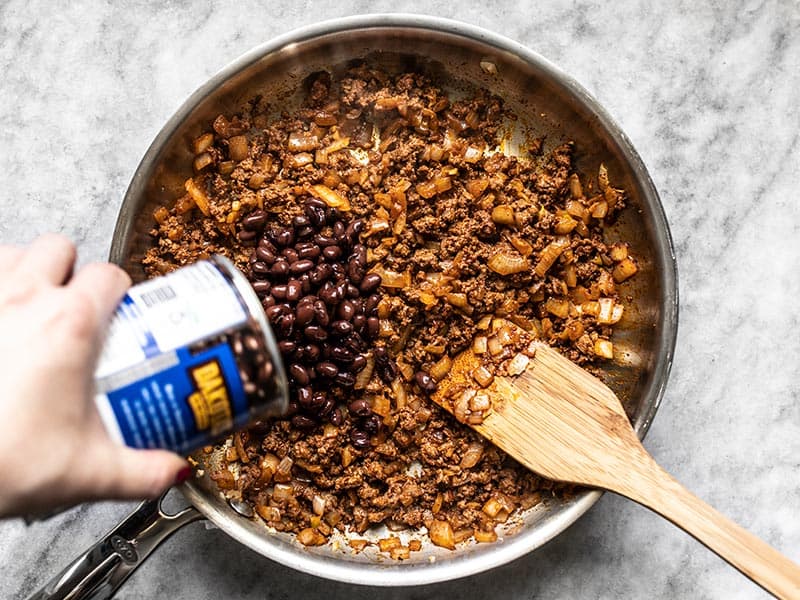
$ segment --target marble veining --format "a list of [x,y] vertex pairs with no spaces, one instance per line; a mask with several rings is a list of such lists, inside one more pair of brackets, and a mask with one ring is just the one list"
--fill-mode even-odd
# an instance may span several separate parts
[[[796,1],[570,2],[510,3],[419,1],[283,2],[73,2],[61,5],[38,0],[5,0],[0,7],[0,243],[23,243],[45,230],[63,231],[78,242],[82,262],[105,258],[120,200],[141,156],[164,122],[188,95],[218,69],[256,44],[315,20],[369,12],[420,12],[463,20],[500,32],[541,53],[580,81],[617,119],[640,153],[660,193],[672,229],[679,267],[681,324],[670,384],[646,443],[658,461],[702,497],[800,563],[800,342],[797,337],[800,289],[800,204],[797,200],[800,85],[800,6]],[[766,595],[689,537],[635,504],[607,495],[584,518],[544,548],[499,569],[459,581],[420,588],[381,590],[337,584],[306,576],[258,556],[217,531],[195,523],[174,536],[121,589],[118,598],[297,598],[374,598],[621,598],[760,598]],[[0,523],[0,598],[24,598],[117,522],[133,504],[103,503],[79,508],[29,528],[17,520]]]

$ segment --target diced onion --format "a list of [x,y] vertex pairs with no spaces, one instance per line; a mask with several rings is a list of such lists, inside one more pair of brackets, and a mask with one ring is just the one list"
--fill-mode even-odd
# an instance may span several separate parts
[[314,149],[318,146],[319,141],[317,136],[304,132],[292,132],[289,136],[287,144],[287,147],[290,152],[305,152]]
[[493,208],[491,215],[492,220],[496,223],[511,226],[515,226],[515,214],[513,208],[509,205],[498,205]]
[[210,211],[209,200],[204,190],[203,190],[195,183],[194,179],[191,178],[186,180],[185,185],[185,189],[196,205],[205,216],[210,216]]
[[213,144],[214,137],[212,133],[208,132],[203,134],[194,140],[193,147],[194,153],[198,155],[204,152]]
[[433,544],[442,547],[452,550],[455,550],[455,540],[453,531],[451,525],[446,521],[434,519],[429,528],[429,536]]
[[473,379],[482,387],[488,387],[492,382],[495,376],[484,366],[482,365],[473,370],[472,375]]
[[529,358],[525,354],[519,353],[508,363],[507,370],[510,376],[514,376],[518,375],[524,372],[527,367],[529,363]]
[[242,135],[232,137],[228,140],[229,146],[229,154],[231,159],[238,162],[243,160],[248,157],[249,147],[246,136]]
[[638,271],[638,267],[632,259],[626,256],[615,266],[612,272],[613,279],[618,283],[622,282],[633,276]]
[[539,255],[539,259],[533,271],[542,278],[552,266],[561,254],[569,247],[570,243],[568,239],[564,237],[559,237],[545,247]]
[[429,373],[432,378],[438,382],[445,378],[452,368],[452,360],[449,355],[445,354],[431,367]]
[[319,546],[327,542],[326,538],[315,528],[310,527],[302,530],[297,534],[297,541],[306,546]]
[[487,337],[482,335],[474,337],[472,348],[473,353],[478,355],[483,354],[487,351]]
[[467,449],[461,458],[459,466],[462,468],[473,468],[480,460],[482,458],[484,449],[482,444],[478,442],[472,442],[468,445]]
[[488,261],[488,267],[493,271],[501,275],[506,275],[524,272],[531,268],[528,259],[515,252],[513,253],[507,250],[500,250],[491,256]]
[[282,459],[278,465],[274,475],[274,480],[277,482],[285,483],[291,480],[291,472],[293,464],[293,460],[287,456]]
[[607,340],[600,338],[595,341],[594,346],[594,352],[597,356],[608,359],[613,359],[613,343]]
[[349,211],[351,207],[348,199],[338,192],[324,185],[319,184],[311,186],[312,192],[330,207],[345,211]]
[[381,284],[386,287],[391,288],[406,288],[411,286],[411,276],[409,271],[405,271],[402,273],[386,269],[381,265],[377,265],[370,271],[381,276]]
[[469,403],[469,407],[470,411],[475,412],[481,412],[489,410],[491,407],[491,401],[489,397],[486,393],[481,392],[476,394],[470,399]]
[[318,495],[314,495],[312,502],[312,509],[315,514],[321,516],[324,512],[326,504],[325,499]]
[[276,483],[273,488],[272,496],[274,500],[279,502],[289,500],[294,497],[294,492],[292,486],[284,483]]

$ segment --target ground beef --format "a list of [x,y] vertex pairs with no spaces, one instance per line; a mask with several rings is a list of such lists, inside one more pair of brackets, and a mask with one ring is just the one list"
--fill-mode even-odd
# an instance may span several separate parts
[[[387,353],[396,369],[394,381],[383,380],[377,367],[370,381],[356,389],[334,391],[345,419],[301,431],[285,420],[260,424],[226,443],[227,468],[212,474],[222,489],[253,504],[258,515],[279,531],[299,532],[304,543],[320,543],[337,527],[362,532],[376,522],[418,528],[442,521],[456,540],[492,541],[494,527],[519,508],[535,505],[544,495],[569,493],[528,471],[437,406],[413,383],[417,371],[439,374],[450,359],[485,334],[492,318],[505,318],[585,366],[609,356],[611,327],[622,314],[615,285],[637,270],[624,244],[607,245],[603,240],[603,223],[624,207],[625,193],[612,187],[602,166],[597,176],[580,179],[573,169],[573,144],[566,143],[546,151],[543,139],[531,140],[529,155],[507,156],[497,151],[509,114],[501,100],[483,89],[468,99],[452,100],[421,73],[392,75],[360,65],[338,81],[323,71],[306,80],[306,105],[271,121],[263,99],[254,99],[240,115],[219,115],[208,132],[194,142],[196,175],[186,183],[187,194],[155,212],[154,244],[143,263],[153,277],[214,253],[226,255],[247,274],[254,243],[242,238],[241,221],[255,210],[265,211],[273,222],[286,225],[302,211],[303,200],[328,189],[348,199],[347,213],[368,223],[359,241],[367,247],[369,268],[382,276],[379,340],[373,344]],[[367,448],[355,448],[350,437],[354,424],[345,407],[355,397],[364,397],[382,421]],[[511,260],[523,266],[508,274],[503,267]]]

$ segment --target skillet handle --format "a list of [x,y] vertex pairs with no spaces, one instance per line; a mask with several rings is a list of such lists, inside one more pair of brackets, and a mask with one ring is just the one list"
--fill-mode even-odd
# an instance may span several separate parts
[[164,494],[160,498],[143,502],[113,530],[76,559],[42,588],[31,596],[28,600],[105,600],[111,598],[119,587],[159,544],[184,525],[203,518],[202,514],[191,506],[173,515],[165,514],[161,508]]

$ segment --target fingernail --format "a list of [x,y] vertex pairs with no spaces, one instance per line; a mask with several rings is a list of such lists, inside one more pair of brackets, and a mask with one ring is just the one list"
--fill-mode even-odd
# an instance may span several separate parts
[[189,466],[184,466],[177,474],[175,480],[175,484],[177,485],[182,483],[189,479],[192,474],[192,468]]

